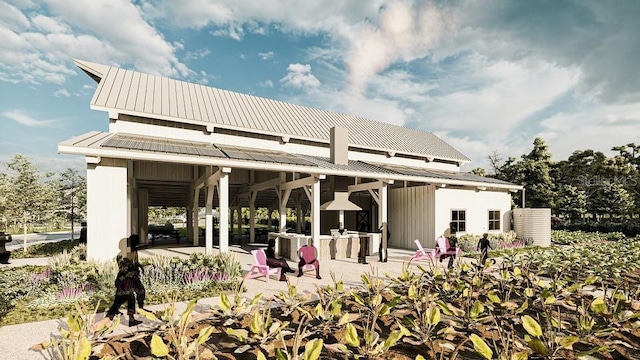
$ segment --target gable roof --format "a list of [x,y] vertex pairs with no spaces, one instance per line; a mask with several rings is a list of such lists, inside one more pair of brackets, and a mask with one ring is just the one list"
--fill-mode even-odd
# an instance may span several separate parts
[[389,124],[358,117],[220,89],[115,67],[78,60],[74,60],[75,64],[99,83],[91,102],[91,109],[110,111],[138,116],[272,135],[311,141],[329,143],[330,128],[336,126],[348,129],[349,145],[366,149],[453,161],[463,163],[471,161],[467,157],[432,133]]

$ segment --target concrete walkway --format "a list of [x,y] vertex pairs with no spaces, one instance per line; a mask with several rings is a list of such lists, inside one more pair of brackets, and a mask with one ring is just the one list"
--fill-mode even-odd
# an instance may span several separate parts
[[[404,264],[408,261],[413,252],[407,250],[389,249],[388,263],[378,262],[377,256],[368,256],[369,265],[359,264],[356,258],[337,260],[321,260],[321,280],[316,279],[312,271],[299,278],[292,274],[288,274],[288,279],[290,283],[296,286],[299,294],[307,292],[311,295],[316,294],[316,286],[323,286],[332,284],[331,272],[335,274],[336,279],[344,282],[345,288],[357,287],[362,284],[360,276],[364,273],[376,274],[381,277],[388,275],[394,277],[400,275]],[[0,327],[0,358],[16,360],[45,359],[50,358],[44,354],[29,350],[32,345],[46,341],[51,337],[59,334],[58,327],[65,325],[66,319],[51,320],[13,325]],[[251,279],[244,282],[244,286],[247,290],[243,295],[249,299],[262,292],[265,298],[269,298],[287,289],[287,282],[277,281],[272,277],[267,283],[264,278]],[[203,247],[174,247],[139,250],[140,257],[165,256],[187,258],[190,254],[205,252]],[[245,273],[253,263],[253,259],[249,251],[251,246],[240,247],[234,245],[229,249],[235,254]],[[10,265],[0,265],[0,269],[4,266],[47,265],[47,258],[35,258],[33,259],[12,259]],[[149,324],[146,318],[140,326],[130,328],[122,324],[116,329],[115,334],[131,333],[144,328],[149,328]],[[218,303],[218,297],[199,300],[196,311],[204,311]],[[154,311],[163,309],[166,305],[154,305],[145,307]],[[442,263],[436,262],[436,266],[444,267],[446,261]],[[293,262],[288,262],[294,270],[297,265]],[[126,323],[126,317],[122,316],[121,321]],[[104,314],[98,314],[98,319],[103,318]],[[473,261],[466,258],[461,259],[466,262]],[[422,264],[426,266],[428,262],[423,260]],[[122,313],[126,312],[123,306]],[[141,316],[136,317],[142,321]]]

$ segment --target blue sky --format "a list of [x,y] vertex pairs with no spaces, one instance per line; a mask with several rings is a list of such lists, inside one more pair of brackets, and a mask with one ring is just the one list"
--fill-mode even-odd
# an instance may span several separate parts
[[640,1],[549,1],[455,0],[444,1],[374,0],[369,1],[335,0],[331,1],[153,0],[126,1],[120,0],[7,0],[0,4],[0,162],[17,153],[29,156],[44,170],[60,171],[68,167],[84,168],[84,158],[57,155],[57,144],[76,135],[107,128],[107,114],[88,109],[96,84],[72,65],[73,58],[114,65],[226,89],[356,115],[436,133],[474,161],[467,169],[487,165],[486,157],[495,149],[504,159],[528,152],[535,137],[540,136],[548,143],[555,160],[565,159],[573,150],[592,149],[611,154],[610,147],[640,141],[640,77],[636,66],[640,53]]

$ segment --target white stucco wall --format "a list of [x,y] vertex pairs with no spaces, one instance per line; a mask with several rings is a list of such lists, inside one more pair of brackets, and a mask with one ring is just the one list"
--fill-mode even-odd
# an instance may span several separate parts
[[99,165],[88,164],[87,169],[87,257],[92,259],[103,260],[113,259],[121,251],[120,246],[126,246],[126,239],[129,235],[129,216],[130,212],[128,204],[127,181],[127,167],[126,160],[102,159]]
[[[462,189],[440,188],[435,191],[435,236],[442,234],[449,228],[452,210],[466,210],[466,233],[475,234],[481,234],[485,232],[501,232],[508,231],[510,226],[511,196],[509,192],[481,191]],[[488,210],[500,210],[501,219],[500,223],[501,231],[488,231]]]

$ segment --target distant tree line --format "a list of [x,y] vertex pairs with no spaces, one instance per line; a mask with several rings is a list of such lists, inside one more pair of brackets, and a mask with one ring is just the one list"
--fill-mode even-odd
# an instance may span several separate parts
[[61,229],[70,225],[77,228],[79,224],[86,216],[86,180],[77,170],[69,168],[60,173],[50,172],[43,172],[28,158],[22,155],[15,155],[12,159],[3,164],[6,171],[0,172],[0,231],[16,234],[21,233],[25,234],[40,228],[44,230]]
[[[609,157],[600,152],[589,150],[576,150],[565,160],[554,162],[546,144],[541,138],[535,138],[531,152],[523,155],[518,159],[511,157],[504,161],[495,150],[488,158],[491,169],[487,172],[484,168],[473,169],[473,173],[508,181],[525,187],[525,207],[544,207],[551,208],[554,215],[558,218],[573,222],[597,221],[616,222],[620,223],[631,219],[637,222],[640,211],[640,146],[633,143],[612,147],[618,154]],[[517,193],[512,197],[514,206],[522,206],[522,193]]]

